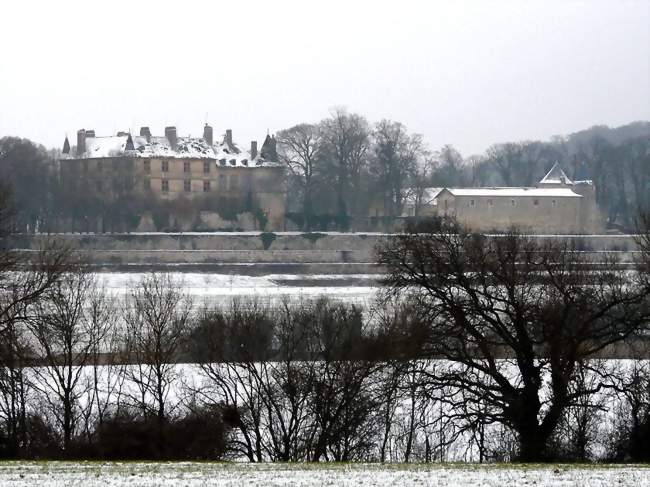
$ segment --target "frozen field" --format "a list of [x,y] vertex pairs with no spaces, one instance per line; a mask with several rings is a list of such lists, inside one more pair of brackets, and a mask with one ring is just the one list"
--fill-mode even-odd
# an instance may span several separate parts
[[475,465],[469,464],[435,465],[326,464],[231,464],[209,463],[136,463],[0,462],[0,485],[7,486],[139,486],[233,486],[269,487],[278,486],[389,486],[502,487],[509,486],[577,487],[650,486],[650,466],[565,466]]
[[[254,298],[276,300],[288,297],[299,299],[311,299],[321,296],[327,296],[333,299],[363,305],[372,300],[377,289],[376,275],[355,274],[349,275],[297,275],[283,274],[260,276],[250,276],[230,274],[175,272],[173,276],[176,280],[183,283],[183,288],[193,299],[195,304],[201,305],[205,302],[208,306],[226,303],[235,297]],[[118,296],[124,296],[144,274],[132,273],[111,272],[97,274],[99,281],[104,283],[108,290]]]

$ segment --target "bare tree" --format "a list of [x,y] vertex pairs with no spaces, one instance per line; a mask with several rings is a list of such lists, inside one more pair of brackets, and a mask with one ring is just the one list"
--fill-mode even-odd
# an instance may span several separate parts
[[26,253],[11,249],[0,249],[0,303],[0,330],[17,320],[25,321],[31,317],[34,306],[52,287],[56,285],[65,271],[69,261],[71,253],[68,247],[53,240],[45,240],[39,250]]
[[650,454],[647,445],[650,438],[650,364],[647,360],[643,361],[637,360],[632,363],[630,369],[621,376],[617,393],[620,399],[613,412],[614,416],[613,427],[609,437],[608,446],[608,457],[612,460],[629,462],[633,461],[640,462],[647,462],[650,458]]
[[428,191],[431,185],[431,178],[436,166],[436,159],[428,152],[424,152],[420,161],[416,164],[411,176],[411,184],[406,190],[404,196],[405,200],[409,201],[413,206],[413,216],[417,218],[421,215],[421,211],[424,206],[430,204]]
[[463,158],[459,151],[450,145],[446,145],[434,153],[434,161],[435,170],[432,176],[433,183],[438,186],[458,187],[466,185],[467,180],[465,163]]
[[139,394],[132,399],[145,417],[155,416],[161,432],[171,413],[169,402],[170,389],[177,376],[175,365],[186,335],[191,311],[192,301],[182,290],[182,284],[174,280],[170,274],[162,273],[150,273],[135,283],[128,300],[123,315],[125,327],[125,343],[130,365],[124,369],[127,377],[136,387]]
[[7,440],[7,454],[11,457],[19,457],[24,454],[24,449],[27,442],[27,400],[30,387],[26,371],[31,361],[33,352],[30,347],[24,323],[17,320],[7,319],[4,328],[0,333],[0,416],[6,430]]
[[116,415],[120,408],[121,402],[121,391],[124,383],[123,364],[122,344],[118,309],[114,299],[107,291],[104,286],[98,283],[88,294],[84,308],[89,322],[90,338],[92,345],[88,362],[88,368],[92,372],[85,377],[89,384],[89,395],[87,403],[82,410],[84,428],[88,443],[92,443],[94,430],[102,427],[107,416]]
[[[612,401],[611,391],[604,391],[600,393],[589,395],[583,395],[572,405],[565,410],[551,439],[551,444],[560,459],[567,461],[589,462],[595,459],[594,445],[600,438],[602,425],[604,421],[604,414],[607,410],[607,403]],[[573,385],[576,390],[585,390],[594,389],[603,376],[614,378],[620,374],[605,360],[592,360],[587,364],[579,362]]]
[[286,164],[300,185],[303,199],[302,210],[304,217],[304,230],[310,230],[312,222],[314,209],[313,194],[318,175],[319,164],[322,160],[323,152],[323,143],[320,126],[310,124],[301,124],[282,131],[277,134],[277,139],[280,161]]
[[424,155],[424,149],[421,135],[415,134],[409,135],[405,127],[400,123],[382,119],[375,127],[373,134],[373,153],[370,159],[370,170],[377,182],[378,188],[383,196],[384,209],[386,214],[393,217],[401,215],[406,186],[415,174],[420,160]]
[[82,408],[81,398],[90,391],[84,375],[84,366],[89,364],[93,350],[103,338],[106,329],[105,322],[95,322],[88,313],[87,305],[91,295],[97,291],[95,287],[95,277],[80,265],[64,273],[60,280],[46,293],[46,299],[39,302],[37,316],[28,323],[37,345],[36,353],[44,362],[45,367],[38,367],[34,369],[37,379],[35,385],[50,408],[63,434],[63,446],[66,453],[70,452],[71,443],[77,430]]
[[497,172],[506,186],[531,186],[540,175],[554,163],[561,159],[563,154],[556,148],[550,144],[534,141],[527,141],[518,143],[496,144],[487,149],[486,160]]
[[0,408],[5,421],[9,442],[10,455],[23,455],[27,440],[27,403],[29,384],[26,374],[26,368],[33,364],[33,351],[27,334],[26,323],[36,317],[38,313],[37,305],[46,298],[47,293],[59,282],[67,266],[71,254],[67,247],[50,240],[45,240],[38,251],[24,253],[13,249],[10,240],[14,225],[15,214],[10,186],[3,182],[0,186],[0,336],[2,344],[0,348],[0,393],[2,397]]
[[311,304],[306,303],[291,305],[287,300],[274,310],[258,301],[233,301],[227,309],[212,311],[205,315],[196,331],[194,343],[201,351],[201,368],[213,387],[203,392],[205,397],[221,399],[228,412],[227,416],[241,435],[232,442],[234,450],[246,455],[250,461],[299,461],[309,459],[309,444],[306,431],[311,422],[309,406],[312,399],[316,367],[310,348],[309,332],[313,317]]
[[543,243],[514,232],[496,236],[485,236],[468,233],[455,222],[447,222],[440,233],[403,234],[390,239],[380,253],[380,262],[389,269],[386,285],[395,293],[407,294],[420,314],[411,331],[421,345],[420,356],[448,359],[448,366],[438,368],[426,378],[432,387],[449,386],[464,391],[463,401],[486,404],[490,413],[481,420],[500,423],[517,431],[520,447],[519,458],[525,462],[548,458],[547,443],[566,409],[584,397],[605,388],[607,377],[592,386],[576,387],[575,379],[579,364],[608,349],[612,345],[632,337],[646,326],[650,313],[648,289],[613,263],[593,272],[586,257],[567,244],[556,242]]
[[358,114],[350,114],[343,108],[335,109],[330,118],[324,120],[320,123],[323,138],[326,143],[327,156],[333,166],[332,171],[333,181],[337,199],[337,214],[342,226],[347,227],[347,221],[350,215],[356,215],[361,189],[361,179],[367,163],[367,154],[370,144],[370,131],[367,120]]
[[377,363],[361,360],[363,343],[358,334],[361,315],[358,309],[321,300],[315,303],[306,302],[294,303],[286,301],[274,310],[257,302],[233,302],[229,308],[208,313],[195,331],[193,342],[199,355],[202,370],[210,385],[200,392],[207,401],[221,402],[224,409],[224,419],[237,429],[239,434],[232,441],[233,450],[246,456],[251,461],[273,460],[294,461],[334,459],[345,460],[364,458],[374,446],[378,424],[374,420],[379,398],[373,383]]

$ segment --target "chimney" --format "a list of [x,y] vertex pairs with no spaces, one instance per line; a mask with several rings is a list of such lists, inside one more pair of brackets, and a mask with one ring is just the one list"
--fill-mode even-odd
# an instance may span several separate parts
[[227,129],[226,132],[225,140],[228,146],[231,147],[232,147],[233,143],[232,136],[232,129]]
[[69,154],[70,152],[70,146],[69,141],[67,135],[66,135],[63,146],[63,154]]
[[85,151],[85,140],[86,134],[84,129],[80,129],[77,133],[77,141],[76,154],[77,156],[81,156]]
[[151,133],[149,127],[141,127],[140,130],[140,136],[141,136],[145,137],[148,143],[151,141]]
[[211,146],[213,145],[213,128],[209,125],[206,123],[204,127],[203,136],[203,138],[208,145]]
[[95,132],[93,129],[88,129],[90,130],[86,130],[85,135],[86,138],[95,137],[96,137]]
[[168,140],[172,149],[175,150],[177,146],[177,136],[176,127],[174,126],[170,126],[165,128],[165,136]]
[[251,141],[250,152],[250,156],[251,160],[254,160],[257,156],[258,151],[257,146],[257,141]]

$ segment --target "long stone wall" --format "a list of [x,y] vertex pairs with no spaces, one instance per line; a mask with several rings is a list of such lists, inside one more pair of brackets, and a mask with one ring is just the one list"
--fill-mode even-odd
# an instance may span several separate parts
[[[268,268],[272,272],[284,266],[292,272],[348,273],[355,272],[365,273],[382,271],[374,264],[376,260],[376,247],[386,239],[391,238],[391,234],[367,233],[300,233],[296,232],[274,233],[222,233],[64,234],[46,236],[14,236],[13,247],[33,252],[48,238],[60,239],[70,244],[75,250],[83,253],[93,265],[115,268],[153,266],[193,266],[225,269],[261,266],[255,273]],[[616,252],[622,262],[631,262],[636,248],[634,237],[629,235],[554,236],[539,235],[536,239],[562,238],[574,242],[577,249],[591,253],[594,260],[599,260],[602,253]]]

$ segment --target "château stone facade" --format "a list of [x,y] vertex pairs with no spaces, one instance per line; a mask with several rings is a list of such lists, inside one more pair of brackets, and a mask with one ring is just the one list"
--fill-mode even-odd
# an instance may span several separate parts
[[211,207],[211,211],[221,214],[243,211],[254,213],[265,220],[265,229],[281,230],[284,226],[286,192],[284,166],[277,162],[275,137],[268,135],[259,151],[256,141],[251,142],[250,150],[243,150],[233,141],[231,129],[226,131],[221,142],[214,142],[212,126],[205,124],[202,138],[179,137],[175,127],[166,127],[164,136],[152,136],[149,127],[141,127],[138,137],[123,131],[114,136],[96,137],[94,130],[78,130],[76,147],[72,148],[66,136],[60,163],[60,175],[68,188],[81,188],[107,200],[132,196],[149,197],[153,204],[157,201],[187,200],[202,208]]

